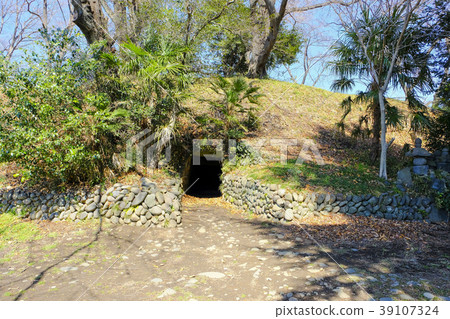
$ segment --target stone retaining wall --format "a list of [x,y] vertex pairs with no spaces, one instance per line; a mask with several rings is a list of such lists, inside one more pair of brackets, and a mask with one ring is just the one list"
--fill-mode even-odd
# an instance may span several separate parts
[[396,195],[384,194],[378,197],[370,195],[359,196],[355,195],[308,193],[292,193],[274,184],[267,185],[252,179],[227,174],[223,179],[222,190],[223,197],[229,202],[239,207],[253,212],[259,215],[264,215],[268,218],[288,222],[294,219],[300,219],[308,214],[323,215],[338,213],[359,216],[371,216],[394,220],[425,220],[435,222],[448,221],[448,213],[437,209],[429,198],[422,197],[418,198],[412,198],[407,195],[394,194]]
[[83,220],[103,217],[115,224],[126,224],[138,226],[156,227],[176,227],[181,225],[181,201],[182,191],[179,180],[166,180],[162,187],[144,178],[140,186],[136,185],[131,186],[116,184],[103,193],[98,189],[91,192],[82,191],[59,193],[53,192],[47,193],[39,192],[18,188],[6,190],[0,190],[0,213],[11,211],[24,218],[47,220]]

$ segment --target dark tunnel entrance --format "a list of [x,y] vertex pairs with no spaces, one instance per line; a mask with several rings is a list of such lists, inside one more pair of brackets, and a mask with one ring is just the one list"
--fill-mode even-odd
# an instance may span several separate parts
[[221,193],[219,188],[221,184],[222,165],[221,161],[213,160],[208,161],[204,156],[200,156],[200,165],[193,165],[192,158],[190,162],[189,178],[187,186],[186,184],[186,189],[189,188],[186,193],[188,195],[198,197],[207,198],[220,197]]

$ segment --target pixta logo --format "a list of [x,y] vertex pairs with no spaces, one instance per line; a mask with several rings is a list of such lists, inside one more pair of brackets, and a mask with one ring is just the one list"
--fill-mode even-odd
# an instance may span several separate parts
[[[301,144],[298,139],[259,139],[250,141],[245,139],[240,141],[240,143],[250,145],[256,155],[259,156],[259,163],[263,163],[264,159],[262,158],[261,151],[263,147],[268,146],[278,148],[278,159],[281,164],[286,164],[288,159],[288,148],[302,146],[301,150],[296,159],[296,164],[301,165],[304,161],[310,162],[314,161],[319,165],[324,165],[325,163],[315,142],[310,139],[303,140]],[[224,144],[224,140],[218,139],[195,139],[193,142],[193,165],[200,165],[202,156],[206,158],[209,161],[222,161],[225,159]],[[228,160],[231,165],[237,165],[237,140],[231,139],[227,140],[228,150]],[[206,152],[202,152],[202,148],[211,150],[211,148],[215,150],[215,153]]]
[[[164,143],[161,138],[161,134],[151,133],[150,129],[145,129],[127,140],[126,149],[126,157],[129,167],[136,166],[154,167],[154,168],[163,166],[170,162],[171,158],[171,145],[169,139],[169,143]],[[161,154],[164,149],[164,159],[160,161]]]

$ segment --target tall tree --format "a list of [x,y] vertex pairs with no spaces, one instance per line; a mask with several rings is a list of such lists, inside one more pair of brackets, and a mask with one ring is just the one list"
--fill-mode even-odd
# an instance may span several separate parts
[[435,0],[432,6],[430,5],[423,18],[425,22],[423,30],[424,36],[424,44],[434,52],[434,72],[438,82],[438,88],[436,92],[435,105],[437,107],[441,106],[450,107],[449,101],[450,99],[450,3],[443,0]]
[[99,41],[106,40],[111,47],[114,41],[108,32],[107,18],[105,17],[100,0],[70,0],[73,8],[73,22],[79,27],[89,44]]
[[332,4],[347,6],[351,5],[355,1],[347,1],[333,0],[320,2],[315,4],[305,5],[300,4],[296,1],[283,0],[277,5],[277,0],[250,0],[250,4],[252,24],[253,28],[252,32],[253,36],[249,52],[248,51],[249,61],[248,77],[253,78],[263,78],[267,76],[267,64],[269,60],[270,54],[274,47],[280,30],[280,25],[287,15],[300,12],[304,12],[328,6]]
[[431,125],[427,128],[426,133],[427,138],[426,140],[427,146],[434,150],[439,150],[445,147],[450,147],[450,3],[443,0],[435,0],[429,7],[425,13],[423,18],[425,27],[423,28],[424,38],[424,45],[434,52],[434,74],[437,81],[437,88],[433,105],[433,110],[434,116],[431,121]]
[[[249,66],[246,54],[251,44],[252,33],[249,30],[237,32],[228,27],[227,30],[220,30],[214,35],[209,43],[214,53],[218,56],[217,63],[216,72],[226,77],[246,74]],[[290,27],[285,24],[281,24],[278,39],[270,53],[266,66],[266,70],[274,69],[280,66],[285,66],[288,70],[289,66],[297,62],[297,56],[304,41],[300,30],[294,27]]]
[[[334,63],[333,70],[340,77],[332,84],[332,89],[340,91],[346,91],[353,88],[357,79],[365,81],[367,85],[366,90],[358,94],[356,98],[349,97],[343,101],[341,105],[344,110],[344,114],[338,126],[342,129],[344,128],[344,120],[351,111],[352,105],[361,103],[366,104],[369,114],[362,116],[366,119],[370,118],[372,125],[370,132],[373,138],[373,145],[372,160],[374,161],[378,158],[380,150],[381,126],[381,114],[377,82],[375,83],[368,68],[369,62],[361,49],[358,36],[355,32],[346,32],[341,39],[333,46],[333,53],[337,59]],[[398,60],[392,72],[391,86],[399,89],[403,89],[409,109],[412,115],[410,126],[413,132],[421,130],[428,122],[426,106],[418,99],[418,93],[430,93],[433,86],[433,80],[430,65],[430,51],[422,44],[420,27],[421,19],[415,18],[413,23],[408,27],[403,44],[398,53]],[[389,126],[395,127],[399,125],[403,117],[397,107],[389,104],[385,98],[384,101],[386,112],[386,121]],[[385,46],[383,42],[390,42],[395,41],[398,35],[395,31],[387,33],[382,37],[375,36],[365,42],[371,41],[370,46],[381,48]],[[380,49],[379,57],[372,61],[375,68],[386,73],[385,58],[389,58],[389,52],[384,52]],[[391,20],[379,18],[378,22],[371,21],[380,29],[387,28]],[[351,135],[356,135],[363,132],[358,125]],[[360,27],[366,28],[370,21],[366,20]],[[361,125],[366,121],[360,121]]]

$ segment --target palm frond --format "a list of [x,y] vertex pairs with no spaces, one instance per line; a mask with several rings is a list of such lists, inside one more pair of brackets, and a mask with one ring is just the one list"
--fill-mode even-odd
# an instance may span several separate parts
[[334,91],[338,91],[345,92],[351,90],[354,86],[354,80],[343,77],[339,79],[334,81],[332,84],[331,89]]
[[420,132],[431,126],[431,122],[429,117],[427,113],[422,111],[416,111],[411,114],[411,130],[415,132]]
[[397,128],[401,126],[404,120],[404,116],[400,110],[396,107],[389,104],[386,104],[386,125],[393,128]]

